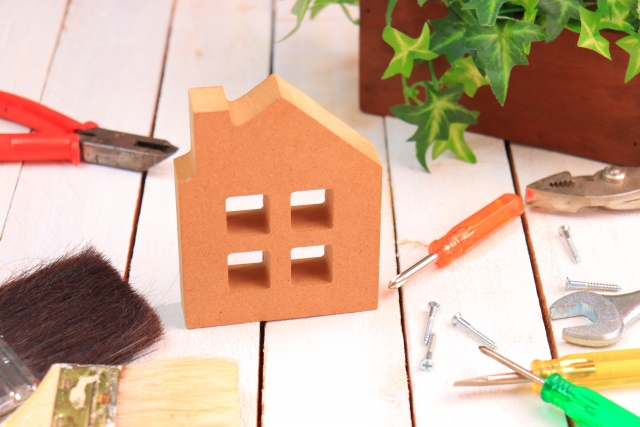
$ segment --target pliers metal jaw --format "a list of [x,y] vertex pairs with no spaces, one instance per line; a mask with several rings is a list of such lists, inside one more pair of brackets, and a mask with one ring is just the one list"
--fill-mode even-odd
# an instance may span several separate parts
[[144,171],[175,153],[178,149],[167,141],[159,139],[100,128],[93,122],[80,123],[40,104],[13,94],[0,91],[0,119],[9,120],[31,128],[33,132],[16,134],[0,134],[0,162],[70,160],[74,165],[82,161],[137,171]]
[[640,209],[640,167],[627,167],[609,166],[593,175],[573,177],[569,172],[558,173],[535,182],[527,186],[525,200],[531,207],[553,212],[559,212],[574,213],[583,208],[602,208],[612,210],[631,210]]
[[145,171],[173,154],[177,151],[177,147],[170,145],[169,141],[95,127],[77,131],[81,148],[82,161],[136,171]]

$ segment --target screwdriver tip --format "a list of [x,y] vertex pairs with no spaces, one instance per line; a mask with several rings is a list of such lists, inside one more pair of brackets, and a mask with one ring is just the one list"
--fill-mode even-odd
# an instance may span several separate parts
[[389,282],[389,289],[397,289],[401,287],[404,283],[407,280],[402,278],[401,279],[401,275],[399,275],[397,276]]

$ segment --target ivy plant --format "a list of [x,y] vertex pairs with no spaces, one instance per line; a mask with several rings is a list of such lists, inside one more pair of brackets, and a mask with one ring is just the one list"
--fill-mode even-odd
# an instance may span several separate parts
[[[464,130],[476,121],[481,113],[467,109],[459,103],[463,94],[472,98],[480,87],[489,85],[500,104],[504,105],[507,96],[511,71],[515,65],[527,65],[531,44],[538,41],[553,42],[565,29],[579,33],[578,47],[590,49],[611,60],[609,41],[600,34],[601,30],[613,30],[626,35],[615,43],[630,55],[624,83],[640,74],[640,0],[598,0],[591,2],[584,0],[443,0],[448,10],[447,18],[426,21],[419,37],[413,39],[392,26],[392,12],[398,0],[388,0],[386,24],[381,37],[395,52],[381,79],[386,79],[400,74],[405,103],[391,108],[392,114],[404,121],[418,127],[409,140],[415,142],[417,160],[427,170],[427,152],[432,147],[433,160],[448,150],[461,160],[473,163],[477,160],[464,138]],[[296,27],[289,35],[296,31],[308,10],[313,18],[318,12],[331,3],[340,5],[351,21],[357,23],[346,6],[358,4],[358,0],[297,0],[292,10],[297,18]],[[408,83],[416,64],[428,62],[431,80]],[[438,78],[431,61],[443,55],[451,66]],[[416,1],[421,7],[428,0],[403,0]]]

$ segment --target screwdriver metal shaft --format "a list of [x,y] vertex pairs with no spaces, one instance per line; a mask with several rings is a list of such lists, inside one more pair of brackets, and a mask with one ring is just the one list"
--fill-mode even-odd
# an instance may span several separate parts
[[559,374],[553,374],[544,380],[536,375],[487,347],[479,347],[481,352],[513,370],[522,376],[541,386],[540,395],[543,401],[550,403],[564,411],[568,417],[575,421],[578,425],[587,427],[607,427],[611,426],[622,427],[640,427],[640,417],[639,417],[592,390],[575,385],[565,380]]
[[504,194],[454,227],[443,237],[432,242],[429,246],[430,254],[401,273],[390,281],[389,288],[394,289],[400,288],[409,278],[425,267],[435,262],[438,266],[443,267],[448,265],[455,259],[460,257],[503,226],[519,216],[524,212],[524,205],[520,197],[514,194]]
[[[575,384],[594,389],[635,385],[640,385],[640,348],[631,349],[615,350],[569,354],[558,359],[542,360],[537,359],[532,361],[529,370],[539,377],[546,378],[555,373]],[[458,381],[453,385],[457,386],[489,386],[521,383],[529,381],[514,373],[504,373],[484,376]]]

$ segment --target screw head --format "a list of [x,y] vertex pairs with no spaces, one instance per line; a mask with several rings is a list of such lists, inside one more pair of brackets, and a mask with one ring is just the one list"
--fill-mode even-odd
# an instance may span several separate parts
[[567,225],[563,225],[559,227],[558,232],[561,236],[563,236],[570,231],[570,227]]
[[440,308],[440,304],[434,301],[430,301],[429,304],[430,309],[438,309]]
[[423,359],[420,364],[423,371],[429,372],[429,371],[433,370],[434,366],[433,360]]
[[604,180],[610,182],[621,182],[625,176],[624,169],[617,166],[609,166],[604,169],[602,176]]
[[452,319],[452,323],[453,325],[457,325],[458,324],[460,319],[461,319],[461,315],[459,312],[455,314]]
[[566,291],[570,290],[570,288],[571,280],[567,277],[566,276],[565,285],[565,289]]

